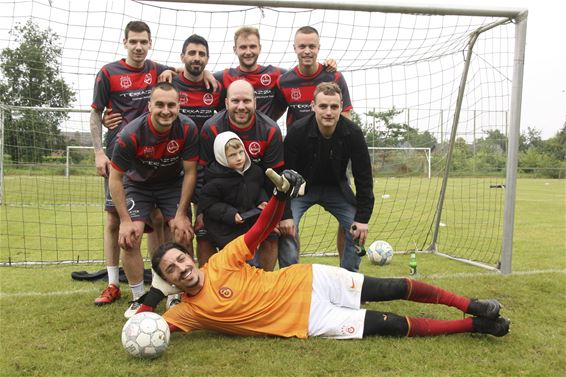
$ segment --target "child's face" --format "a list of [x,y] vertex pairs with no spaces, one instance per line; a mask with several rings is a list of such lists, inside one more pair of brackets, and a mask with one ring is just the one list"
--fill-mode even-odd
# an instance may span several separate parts
[[226,151],[226,155],[228,166],[233,169],[243,170],[245,163],[245,154],[244,150],[242,146],[235,147],[237,148],[232,147],[228,147]]

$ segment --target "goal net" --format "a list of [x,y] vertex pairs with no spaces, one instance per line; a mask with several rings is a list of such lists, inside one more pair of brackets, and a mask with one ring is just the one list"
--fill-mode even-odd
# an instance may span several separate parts
[[[290,68],[297,64],[292,44],[295,30],[309,24],[319,30],[321,41],[319,60],[332,57],[347,80],[353,102],[353,119],[363,130],[372,154],[376,203],[369,226],[369,240],[387,240],[398,253],[414,248],[480,264],[489,268],[498,268],[507,260],[510,269],[510,238],[512,234],[516,156],[522,69],[520,64],[525,32],[519,10],[421,8],[373,4],[275,1],[253,2],[226,1],[221,4],[200,4],[187,1],[172,2],[120,0],[53,1],[33,0],[23,2],[0,0],[3,11],[0,35],[2,49],[19,46],[12,29],[31,20],[59,35],[61,77],[75,90],[74,109],[67,109],[56,130],[44,133],[41,120],[58,109],[21,108],[15,103],[2,103],[2,152],[0,227],[0,259],[1,263],[81,261],[103,259],[102,245],[103,207],[102,178],[96,177],[91,152],[67,146],[91,146],[88,118],[95,75],[104,64],[124,57],[123,28],[128,21],[141,18],[152,28],[153,47],[148,59],[179,67],[182,42],[194,32],[207,38],[210,49],[209,70],[214,71],[237,65],[237,59],[232,50],[234,30],[245,24],[260,28],[262,49],[258,63]],[[313,207],[302,220],[300,237],[302,253],[336,253],[336,221],[319,207]],[[24,128],[14,129],[15,120],[29,114]],[[19,143],[24,138],[38,143]]]

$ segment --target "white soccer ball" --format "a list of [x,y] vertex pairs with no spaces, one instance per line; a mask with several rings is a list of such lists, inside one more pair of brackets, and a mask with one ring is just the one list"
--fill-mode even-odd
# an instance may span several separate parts
[[379,240],[374,242],[367,248],[367,255],[371,263],[377,265],[382,266],[386,264],[390,263],[393,256],[393,250],[390,244],[385,241]]
[[168,345],[170,337],[170,331],[167,322],[158,314],[151,312],[144,312],[133,315],[126,323],[123,328],[121,337],[124,348],[130,355],[141,358],[155,358],[159,356],[164,352]]

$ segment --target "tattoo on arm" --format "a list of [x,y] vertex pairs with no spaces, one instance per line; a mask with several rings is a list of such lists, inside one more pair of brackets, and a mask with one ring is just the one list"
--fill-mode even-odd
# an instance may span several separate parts
[[90,128],[92,140],[93,145],[95,152],[99,151],[103,149],[102,142],[102,113],[94,109],[92,109],[90,113]]

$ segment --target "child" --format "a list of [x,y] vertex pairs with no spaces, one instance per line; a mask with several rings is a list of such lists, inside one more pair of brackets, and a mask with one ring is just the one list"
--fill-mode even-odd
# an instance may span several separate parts
[[205,183],[199,198],[199,209],[204,215],[204,223],[210,240],[214,247],[221,249],[229,242],[238,236],[245,233],[254,223],[261,210],[265,207],[268,197],[263,189],[264,177],[263,170],[251,161],[240,138],[233,132],[227,131],[219,134],[214,141],[214,147],[215,160],[208,165],[205,171]]

